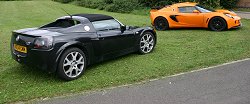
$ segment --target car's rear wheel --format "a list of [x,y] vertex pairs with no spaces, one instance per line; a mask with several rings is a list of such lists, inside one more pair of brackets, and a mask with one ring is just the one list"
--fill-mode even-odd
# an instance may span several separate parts
[[146,54],[152,52],[155,46],[156,42],[155,40],[156,40],[154,35],[152,35],[154,34],[150,32],[146,32],[142,34],[140,38],[139,45],[139,53],[144,54]]
[[60,60],[58,66],[58,68],[57,73],[60,78],[64,80],[73,80],[79,78],[83,73],[85,69],[86,65],[86,57],[83,51],[77,48],[70,48],[68,49],[61,55]]
[[154,21],[154,26],[156,30],[161,30],[159,31],[167,30],[169,28],[169,24],[166,18],[162,17],[157,17]]
[[209,28],[214,31],[221,31],[226,29],[227,28],[227,24],[225,20],[223,18],[219,17],[215,17],[211,19],[209,23]]

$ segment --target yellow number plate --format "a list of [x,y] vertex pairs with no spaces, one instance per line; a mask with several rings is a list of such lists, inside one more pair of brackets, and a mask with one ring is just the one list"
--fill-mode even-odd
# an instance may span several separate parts
[[23,53],[27,53],[27,47],[15,44],[14,43],[14,48],[15,50]]

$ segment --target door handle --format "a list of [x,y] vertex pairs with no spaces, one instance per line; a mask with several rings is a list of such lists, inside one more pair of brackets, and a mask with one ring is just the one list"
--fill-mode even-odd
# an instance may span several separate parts
[[101,34],[98,34],[98,39],[100,40],[104,40],[104,37],[101,37]]

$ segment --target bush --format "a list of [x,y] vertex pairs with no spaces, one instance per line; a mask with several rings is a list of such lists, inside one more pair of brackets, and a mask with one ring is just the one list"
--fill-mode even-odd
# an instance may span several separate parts
[[104,8],[106,11],[115,12],[126,13],[137,12],[139,12],[135,10],[145,10],[145,8],[156,7],[154,6],[162,7],[160,6],[170,5],[174,3],[183,2],[197,2],[202,5],[208,8],[217,8],[221,6],[225,8],[234,8],[239,0],[52,0],[55,1],[63,3],[68,3],[73,1],[77,1],[75,3],[80,6],[90,8],[103,10]]
[[113,0],[104,0],[102,1],[106,4],[112,4],[113,2]]
[[178,2],[178,0],[138,0],[138,4],[139,2],[142,6],[149,7],[162,6],[173,4],[171,3],[175,2]]
[[75,0],[51,0],[54,1],[64,3],[68,3],[73,1]]
[[0,0],[1,1],[32,1],[30,0]]
[[101,0],[77,0],[76,3],[77,5],[89,8],[93,8],[94,9],[98,8],[103,9],[104,5],[105,6],[103,1]]
[[220,0],[199,0],[199,3],[205,7],[210,8],[210,9],[220,7]]
[[110,4],[106,6],[105,10],[112,12],[126,13],[130,13],[132,11],[141,7],[141,6],[138,2],[137,0],[114,0],[113,3],[114,4]]
[[240,1],[238,0],[220,0],[220,5],[223,7],[228,9],[235,8],[237,3]]

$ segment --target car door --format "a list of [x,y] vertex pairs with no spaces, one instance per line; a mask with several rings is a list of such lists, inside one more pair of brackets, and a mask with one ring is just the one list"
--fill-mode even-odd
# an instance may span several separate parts
[[186,7],[181,7],[177,8],[179,9],[179,12],[177,16],[176,17],[178,21],[179,25],[181,25],[187,27],[197,27],[201,26],[204,22],[204,14],[202,13],[193,13],[194,10],[199,11],[193,6],[184,6]]
[[135,33],[132,31],[128,29],[125,29],[122,33],[120,37],[120,41],[119,39],[120,43],[120,47],[119,50],[123,51],[127,51],[133,49],[134,49],[134,48],[136,44],[136,38],[137,40]]
[[[92,23],[96,30],[98,35],[100,47],[104,56],[113,57],[114,57],[118,54],[123,50],[127,48],[131,47],[131,45],[135,42],[132,42],[133,39],[136,40],[132,37],[134,36],[133,33],[126,31],[122,32],[121,29],[121,24],[117,21],[114,19],[110,19],[112,20],[104,20],[92,22]],[[129,44],[126,44],[127,43]]]
[[113,30],[104,30],[102,31],[97,31],[98,36],[99,40],[100,47],[103,55],[115,53],[115,52],[119,51],[119,47],[121,42],[119,41],[120,39],[121,31]]

